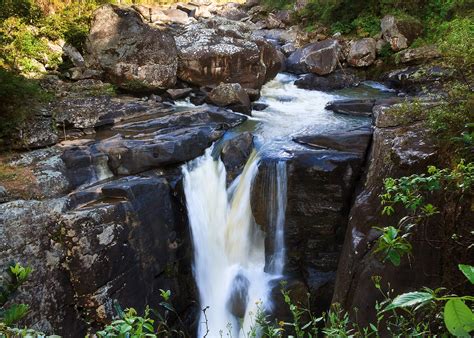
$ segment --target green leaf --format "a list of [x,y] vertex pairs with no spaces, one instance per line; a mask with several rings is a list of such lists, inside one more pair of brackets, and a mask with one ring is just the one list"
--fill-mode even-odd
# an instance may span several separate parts
[[458,337],[468,337],[470,332],[474,329],[474,315],[467,305],[463,301],[459,299],[451,299],[445,304],[444,311],[444,320],[446,327],[451,334]]
[[474,267],[470,265],[459,264],[458,266],[459,270],[463,273],[470,282],[472,284],[474,284]]
[[29,309],[29,306],[25,304],[13,304],[7,309],[3,312],[2,316],[3,321],[7,326],[15,323],[22,319],[27,313]]
[[398,296],[386,307],[384,311],[392,310],[392,309],[412,306],[420,303],[428,301],[433,299],[433,294],[426,292],[408,292],[410,293],[405,293]]
[[397,251],[393,250],[389,250],[387,254],[387,256],[391,263],[395,266],[399,266],[401,261],[401,257],[399,253]]

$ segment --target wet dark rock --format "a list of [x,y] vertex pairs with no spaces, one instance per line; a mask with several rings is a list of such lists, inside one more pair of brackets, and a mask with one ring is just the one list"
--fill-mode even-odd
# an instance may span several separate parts
[[240,84],[236,83],[222,83],[216,87],[208,94],[208,98],[211,103],[220,107],[227,107],[235,111],[250,115],[251,111],[251,104],[249,96],[245,90]]
[[[308,289],[304,282],[300,280],[291,278],[274,279],[270,283],[271,290],[270,294],[273,304],[269,314],[271,319],[276,319],[279,321],[292,322],[293,317],[288,304],[287,305],[281,291],[283,290],[290,293],[292,304],[298,304],[304,307],[309,308],[307,293],[308,293]],[[285,334],[290,334],[291,330],[289,333],[285,328]]]
[[268,106],[267,104],[263,103],[253,103],[252,105],[252,109],[257,111],[261,111],[266,109]]
[[298,49],[289,56],[287,60],[286,69],[290,72],[298,74],[311,73],[319,75],[325,75],[333,72],[336,68],[338,63],[339,55],[341,48],[337,40],[328,39],[323,41],[313,43],[299,49]]
[[350,100],[339,100],[330,102],[324,107],[327,109],[339,114],[368,117],[372,116],[372,110],[375,104],[375,99],[352,99]]
[[241,23],[216,18],[211,20],[200,22],[190,26],[182,33],[175,37],[179,56],[179,62],[178,77],[184,81],[198,86],[209,85],[216,85],[222,82],[227,83],[239,83],[245,88],[259,88],[266,82],[275,77],[281,67],[276,48],[264,39],[254,36],[248,26]]
[[292,43],[286,43],[288,44],[284,44],[281,48],[282,51],[285,56],[289,57],[292,53],[296,51],[296,48],[294,44]]
[[261,93],[260,89],[258,89],[244,88],[249,97],[250,101],[256,101],[261,97]]
[[173,36],[168,32],[154,28],[144,22],[139,14],[132,9],[123,8],[113,5],[106,5],[101,7],[95,12],[86,46],[87,52],[86,58],[88,65],[104,71],[106,77],[109,81],[122,88],[133,91],[163,89],[172,87],[175,83],[178,62],[176,45]]
[[64,218],[63,226],[66,230],[65,245],[68,249],[67,268],[83,316],[88,317],[93,323],[101,323],[110,319],[114,312],[112,299],[116,299],[122,306],[142,309],[146,304],[159,309],[159,289],[170,289],[173,296],[172,302],[180,311],[189,306],[195,296],[190,266],[190,242],[181,217],[175,213],[180,207],[172,197],[171,189],[166,179],[154,175],[146,177],[129,177],[101,186],[102,199],[108,202],[70,211]]
[[197,157],[214,141],[220,138],[226,130],[243,122],[245,117],[223,110],[198,109],[194,110],[179,112],[150,120],[130,123],[115,127],[115,131],[120,131],[124,134],[119,134],[99,142],[95,146],[99,151],[106,154],[109,158],[108,165],[114,174],[134,174],[157,167],[184,162]]
[[225,143],[222,149],[221,156],[223,162],[226,169],[227,175],[227,182],[229,183],[233,181],[237,176],[241,174],[246,163],[253,149],[253,136],[250,132],[245,132],[233,138]]
[[248,279],[243,275],[239,273],[234,279],[232,283],[231,290],[231,294],[227,302],[227,307],[231,313],[235,316],[239,318],[244,318],[248,302],[248,294],[250,283]]
[[[387,177],[399,177],[426,171],[426,166],[436,161],[436,148],[424,121],[401,121],[396,125],[382,127],[378,119],[387,114],[397,114],[386,107],[380,107],[383,112],[378,112],[372,146],[368,161],[369,165],[367,173],[361,184],[361,191],[358,193],[351,211],[345,240],[338,268],[337,278],[333,302],[338,302],[356,318],[351,309],[358,308],[357,320],[359,324],[364,325],[374,321],[375,316],[373,304],[381,300],[380,294],[371,281],[372,275],[381,276],[383,281],[390,281],[390,288],[397,294],[417,289],[423,286],[434,287],[438,282],[432,279],[439,274],[440,252],[426,241],[426,233],[435,236],[436,231],[433,227],[417,230],[410,241],[415,244],[413,253],[415,260],[403,260],[399,267],[381,263],[376,256],[372,254],[372,242],[378,237],[373,234],[372,226],[380,224],[388,226],[405,215],[401,214],[390,218],[382,215],[379,195],[383,188],[383,180]],[[385,116],[384,120],[393,120]],[[414,275],[412,271],[421,271]]]
[[66,175],[72,187],[77,187],[86,184],[90,184],[112,177],[113,175],[108,166],[108,156],[104,153],[96,149],[95,146],[80,146],[76,147],[72,147],[65,150],[61,157],[64,162],[67,169]]
[[300,136],[293,139],[296,142],[313,147],[323,149],[330,149],[340,151],[355,153],[359,154],[363,156],[366,152],[372,136],[372,127],[363,127],[358,129],[335,131],[322,134]]
[[357,86],[360,82],[360,80],[356,74],[347,70],[337,70],[332,73],[328,75],[324,76],[320,76],[315,74],[306,74],[301,77],[295,81],[295,84],[298,88],[314,90],[327,91],[341,89],[353,86]]
[[[359,147],[351,150],[352,144],[346,143],[347,149],[335,138],[333,147],[341,150],[326,149],[322,150],[310,149],[292,151],[287,162],[287,201],[285,227],[285,239],[286,255],[285,272],[311,286],[311,297],[322,297],[327,300],[331,298],[333,291],[333,282],[344,237],[352,195],[357,181],[361,174],[364,161],[364,155]],[[274,166],[274,160],[263,158],[261,162],[252,192],[252,210],[257,223],[268,233],[266,244],[266,248],[270,253],[273,246],[269,213],[272,193],[271,185],[267,183],[270,172]],[[315,271],[327,274],[328,280],[318,285],[309,279]],[[366,140],[365,148],[370,140],[370,134],[361,136]],[[318,309],[330,306],[330,302],[322,304]]]

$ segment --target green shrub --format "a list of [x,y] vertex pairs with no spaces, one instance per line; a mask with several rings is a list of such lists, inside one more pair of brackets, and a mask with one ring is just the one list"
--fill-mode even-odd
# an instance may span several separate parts
[[88,1],[84,4],[80,3],[73,3],[65,7],[63,10],[48,16],[43,19],[40,24],[41,28],[40,27],[41,34],[52,40],[63,39],[70,44],[76,47],[79,51],[83,51],[84,44],[90,28],[93,12],[97,6],[97,3]]
[[43,14],[40,9],[36,4],[34,0],[0,0],[0,20],[2,21],[10,17],[15,17],[23,19],[26,22],[32,24],[36,22],[41,18]]
[[271,9],[280,9],[278,10],[285,9],[290,9],[292,8],[295,1],[289,0],[291,1],[283,0],[263,0],[262,3],[266,6]]
[[352,21],[352,29],[356,31],[358,36],[362,37],[373,36],[380,32],[380,19],[373,15],[363,15],[365,16],[360,16],[356,18],[356,19]]
[[27,79],[10,71],[0,68],[0,102],[3,102],[0,106],[0,138],[3,138],[11,134],[12,130],[30,116],[34,111],[35,107],[50,99],[49,95],[41,88],[36,80]]

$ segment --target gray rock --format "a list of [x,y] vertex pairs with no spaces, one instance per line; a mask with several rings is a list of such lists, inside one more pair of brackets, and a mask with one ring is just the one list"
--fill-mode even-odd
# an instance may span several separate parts
[[381,30],[384,38],[391,46],[392,50],[397,51],[407,48],[418,36],[420,36],[423,30],[423,26],[418,21],[406,19],[400,19],[395,17],[391,15],[386,15],[381,21]]
[[292,53],[296,51],[296,48],[294,44],[292,43],[287,43],[281,47],[282,52],[287,56],[291,55]]
[[319,76],[315,74],[306,74],[301,77],[295,81],[295,85],[299,88],[314,90],[327,91],[341,89],[353,86],[357,86],[360,82],[360,80],[355,73],[347,69],[345,70],[337,70],[330,74],[325,76]]
[[40,148],[53,145],[57,143],[59,139],[57,132],[54,127],[52,116],[45,116],[38,114],[31,118],[26,120],[18,127],[11,141],[13,149],[31,149]]
[[92,23],[86,46],[87,52],[87,59],[89,66],[103,70],[107,79],[121,88],[134,91],[160,89],[172,87],[176,81],[177,63],[177,51],[173,36],[168,32],[154,28],[143,22],[140,16],[136,11],[112,5],[105,5],[96,10]]
[[0,203],[3,203],[7,202],[9,198],[8,197],[8,193],[5,187],[4,186],[0,186]]
[[180,112],[176,112],[167,116],[157,118],[150,120],[128,123],[114,127],[115,131],[121,133],[99,142],[92,147],[108,156],[108,165],[114,174],[128,175],[142,172],[153,168],[185,162],[200,156],[211,144],[222,136],[226,130],[243,122],[246,117],[224,110],[197,109]]
[[188,26],[184,33],[176,36],[176,42],[179,54],[179,63],[178,76],[181,80],[199,86],[216,85],[222,82],[227,83],[238,83],[247,88],[259,88],[266,82],[276,76],[281,66],[280,61],[275,47],[263,39],[253,36],[250,30],[246,25],[230,21],[225,21],[221,19],[214,19]]
[[63,45],[62,50],[64,53],[71,61],[75,67],[84,67],[85,65],[85,61],[83,57],[79,51],[73,46],[67,43]]
[[441,54],[437,48],[432,45],[427,46],[423,46],[418,48],[412,48],[401,51],[395,55],[395,61],[398,63],[418,63],[427,61],[436,58],[440,58]]
[[192,92],[192,88],[184,88],[182,89],[169,89],[166,91],[169,96],[174,100],[177,100],[185,98]]
[[365,38],[352,43],[347,59],[348,63],[353,66],[358,67],[365,67],[371,65],[375,61],[376,55],[376,43],[375,39],[371,38]]
[[251,109],[251,104],[250,99],[247,93],[240,84],[236,83],[222,83],[216,87],[208,94],[208,98],[211,103],[216,105],[220,107],[228,107],[234,110],[250,115]]
[[372,136],[372,129],[369,127],[360,128],[349,130],[340,130],[321,134],[298,136],[294,138],[294,141],[302,144],[321,149],[330,149],[347,152],[356,153],[363,156],[366,152]]
[[311,73],[319,75],[325,75],[331,73],[337,67],[339,55],[341,49],[337,40],[328,39],[323,41],[313,43],[299,49],[290,55],[287,61],[287,70],[296,74]]
[[372,116],[372,110],[375,104],[375,99],[354,99],[352,100],[339,100],[330,102],[324,107],[327,109],[339,114],[368,117]]

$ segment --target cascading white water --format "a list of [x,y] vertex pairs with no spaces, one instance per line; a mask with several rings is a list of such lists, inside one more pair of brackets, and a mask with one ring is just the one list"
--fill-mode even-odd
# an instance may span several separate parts
[[[268,296],[268,284],[272,276],[264,272],[265,262],[264,235],[255,225],[250,204],[251,185],[258,169],[259,158],[254,151],[250,157],[242,173],[227,192],[226,187],[226,172],[222,161],[213,159],[211,147],[203,156],[183,166],[184,180],[184,187],[195,252],[194,269],[195,278],[199,289],[201,306],[206,308],[207,324],[203,315],[201,316],[198,335],[202,338],[209,329],[208,337],[218,337],[221,330],[225,332],[230,331],[233,337],[243,336],[250,328],[254,316],[258,310],[258,302],[265,302]],[[245,317],[241,325],[238,316]]]
[[[294,85],[295,76],[279,74],[276,79],[266,84],[262,90],[262,100],[270,106],[263,111],[255,112],[249,122],[254,124],[253,130],[260,153],[272,154],[273,158],[277,158],[266,174],[268,217],[268,234],[273,236],[272,252],[266,253],[270,259],[266,267],[264,235],[254,221],[250,203],[251,186],[258,170],[259,156],[253,151],[241,175],[226,189],[226,170],[220,159],[214,159],[211,148],[201,157],[183,166],[185,194],[195,253],[194,262],[194,273],[199,290],[201,307],[206,309],[207,320],[201,315],[198,336],[217,337],[230,335],[234,337],[246,337],[259,309],[271,309],[269,298],[271,280],[282,277],[285,260],[284,229],[286,207],[287,175],[284,148],[298,148],[292,141],[293,135],[313,132],[315,128],[321,131],[360,126],[361,120],[328,113],[324,108],[327,102],[336,99],[337,95],[300,89]],[[184,101],[183,106],[191,104]]]

